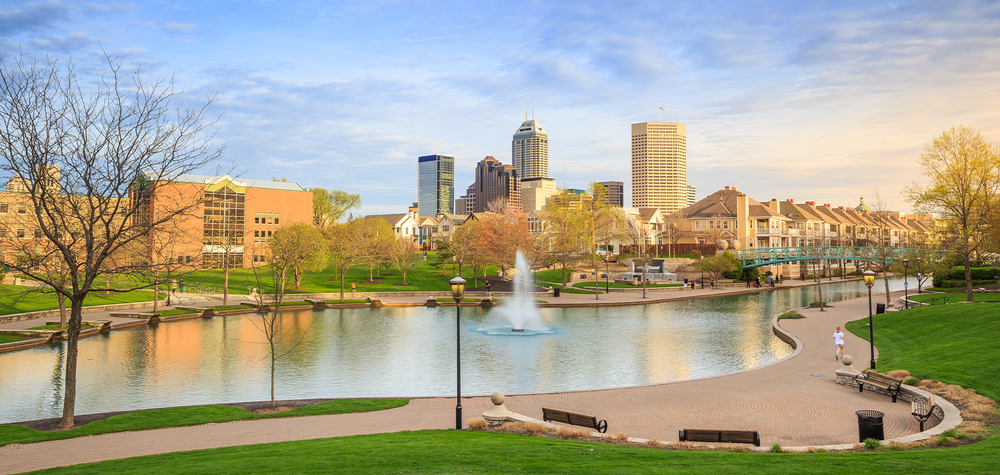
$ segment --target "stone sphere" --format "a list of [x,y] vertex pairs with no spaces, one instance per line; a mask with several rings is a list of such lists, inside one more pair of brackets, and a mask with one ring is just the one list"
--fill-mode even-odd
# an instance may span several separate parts
[[849,355],[844,355],[841,360],[844,365],[851,365],[853,362],[853,357]]
[[717,245],[720,250],[724,250],[728,249],[729,245],[728,241],[727,241],[723,239],[720,239],[717,241]]
[[738,240],[733,240],[731,245],[732,249],[737,250],[738,250],[742,249],[742,245],[740,241]]
[[496,391],[492,393],[491,400],[494,405],[500,405],[504,403],[505,399],[505,397],[503,393],[499,391]]

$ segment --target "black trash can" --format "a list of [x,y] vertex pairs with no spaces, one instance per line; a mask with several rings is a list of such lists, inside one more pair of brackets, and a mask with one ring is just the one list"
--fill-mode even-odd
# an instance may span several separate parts
[[884,428],[883,423],[884,413],[879,411],[869,410],[860,410],[855,412],[858,416],[859,436],[859,442],[863,443],[865,439],[871,438],[879,440],[884,440]]
[[560,295],[560,290],[562,290],[558,287],[555,287],[553,288],[554,292],[554,297],[559,297]]
[[885,313],[886,305],[882,303],[877,303],[876,306],[876,314],[881,314]]

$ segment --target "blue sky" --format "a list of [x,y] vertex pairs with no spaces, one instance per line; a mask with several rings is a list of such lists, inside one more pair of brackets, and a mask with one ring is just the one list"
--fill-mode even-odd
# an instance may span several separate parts
[[191,104],[217,93],[216,111],[224,111],[219,138],[227,144],[226,157],[247,178],[282,176],[305,185],[361,193],[365,213],[399,212],[416,199],[417,156],[438,153],[456,156],[456,192],[472,183],[474,164],[488,154],[510,164],[510,139],[531,103],[550,140],[550,174],[563,187],[583,188],[591,181],[621,180],[630,191],[630,124],[659,118],[686,123],[688,134],[688,179],[701,197],[731,184],[758,200],[790,198],[851,206],[877,189],[893,209],[909,210],[901,194],[904,185],[924,181],[916,162],[923,145],[954,123],[975,126],[991,141],[1000,141],[1000,8],[998,1],[832,2],[771,1],[643,2],[248,2],[156,1],[133,3],[4,1],[0,8],[0,48],[6,54],[22,52],[76,61],[84,71],[100,70],[103,49],[153,76],[173,75]]

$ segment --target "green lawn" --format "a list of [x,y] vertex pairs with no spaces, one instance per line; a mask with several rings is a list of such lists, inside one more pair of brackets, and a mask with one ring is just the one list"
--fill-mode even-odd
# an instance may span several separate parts
[[298,408],[286,412],[271,414],[258,414],[237,407],[213,405],[156,409],[140,411],[114,416],[66,431],[57,431],[43,432],[17,425],[0,425],[0,446],[15,443],[30,443],[108,433],[224,422],[240,420],[350,413],[373,411],[395,408],[408,404],[409,399],[347,399],[335,400]]
[[[47,322],[43,325],[28,328],[28,330],[60,330],[60,322]],[[81,329],[86,329],[93,328],[93,326],[85,323],[81,323]]]
[[[556,269],[541,270],[533,273],[533,277],[536,282],[561,283],[563,278],[561,267]],[[566,277],[568,282],[573,273],[578,271],[571,268],[566,268]]]
[[0,333],[0,343],[7,343],[28,340],[36,337],[29,337],[18,335],[6,334]]
[[[0,285],[0,315],[6,315],[20,313],[58,309],[58,302],[56,297],[51,291],[43,292],[39,287]],[[135,291],[124,293],[113,293],[107,296],[100,289],[91,293],[85,301],[85,306],[91,306],[149,301],[153,299],[152,293],[148,291]]]
[[128,474],[194,473],[228,472],[233,473],[347,473],[351,474],[422,473],[465,473],[488,474],[534,473],[559,474],[603,473],[625,474],[694,473],[700,474],[767,473],[797,474],[808,473],[864,474],[879,473],[995,473],[1000,445],[996,439],[955,448],[914,450],[897,452],[793,454],[783,453],[737,453],[724,451],[666,450],[576,441],[560,441],[521,435],[450,430],[391,433],[233,447],[140,457],[53,469],[37,473],[83,474],[123,473]]
[[159,311],[156,313],[160,313],[160,317],[167,317],[181,315],[195,314],[200,312],[190,310],[180,309],[170,309],[172,310]]
[[[967,295],[964,293],[945,293],[941,294],[926,294],[910,295],[909,299],[919,302],[925,302],[932,299],[938,299],[945,298],[945,301],[939,301],[934,303],[958,303],[967,301]],[[974,293],[973,296],[975,302],[1000,302],[1000,293]],[[1000,307],[996,310],[1000,311]]]
[[[996,377],[1000,369],[1000,347],[997,343],[997,337],[1000,333],[1000,306],[988,303],[922,306],[903,311],[874,315],[875,343],[881,355],[876,368],[881,372],[897,369],[905,369],[918,379],[932,379],[976,389],[979,393],[996,400],[1000,399],[1000,378]],[[868,340],[867,318],[847,323],[846,328],[863,339]]]

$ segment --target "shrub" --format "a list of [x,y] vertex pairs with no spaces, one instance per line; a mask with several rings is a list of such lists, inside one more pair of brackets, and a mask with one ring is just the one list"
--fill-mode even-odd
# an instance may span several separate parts
[[889,376],[896,379],[901,379],[906,380],[910,377],[910,373],[906,370],[893,370],[886,373]]
[[866,438],[863,443],[866,449],[871,450],[876,450],[881,448],[882,446],[881,442],[877,439],[873,438]]
[[780,453],[783,451],[782,446],[778,443],[774,443],[771,447],[771,449],[770,449],[772,453]]
[[656,438],[649,438],[646,443],[648,446],[655,447],[662,445],[660,440]]
[[951,441],[948,436],[944,435],[946,434],[941,434],[937,440],[936,439],[934,443],[939,446],[950,445]]
[[591,431],[586,429],[566,426],[566,427],[561,426],[557,429],[556,433],[559,437],[569,439],[586,439],[591,437]]
[[782,314],[778,316],[779,321],[780,320],[785,319],[800,319],[805,318],[802,314],[793,311],[789,311]]
[[548,426],[542,423],[534,422],[526,422],[523,426],[526,433],[534,435],[545,434],[548,430]]
[[482,418],[476,418],[474,419],[470,419],[467,424],[469,430],[483,430],[487,428],[488,424],[486,420]]
[[626,442],[628,442],[629,437],[626,433],[622,432],[618,432],[609,436],[609,439],[615,442],[621,443]]

